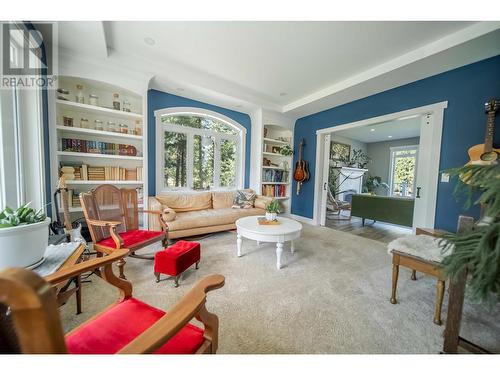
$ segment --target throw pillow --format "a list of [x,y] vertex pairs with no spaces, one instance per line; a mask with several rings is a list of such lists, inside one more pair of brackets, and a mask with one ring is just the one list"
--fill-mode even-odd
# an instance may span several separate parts
[[244,209],[253,208],[254,206],[254,202],[256,197],[255,193],[251,192],[247,192],[238,190],[235,195],[232,208],[240,208]]
[[168,222],[169,221],[174,221],[176,217],[176,213],[174,210],[167,206],[163,205],[163,210],[162,215],[164,220]]

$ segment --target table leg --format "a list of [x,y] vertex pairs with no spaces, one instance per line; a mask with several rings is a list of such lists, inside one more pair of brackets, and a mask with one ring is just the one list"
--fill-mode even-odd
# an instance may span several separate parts
[[295,250],[295,241],[292,240],[291,243],[291,253],[294,254]]
[[436,294],[436,302],[434,318],[434,323],[438,325],[442,325],[441,316],[442,305],[443,301],[445,288],[445,281],[443,280],[439,280],[437,281]]
[[276,246],[277,264],[277,268],[278,270],[281,269],[281,258],[283,250],[283,243],[278,242],[277,244],[276,242]]
[[80,314],[82,311],[82,293],[81,286],[82,288],[81,279],[81,275],[78,275],[75,280],[75,286],[76,290],[75,295],[76,293],[76,298],[77,314]]
[[412,270],[411,279],[412,280],[414,281],[417,280],[416,275],[416,270]]
[[239,234],[237,234],[237,256],[240,257],[241,257],[242,253],[241,254],[242,248],[242,236]]
[[396,296],[397,285],[399,269],[399,265],[397,264],[393,264],[392,277],[392,293],[390,301],[392,304],[396,304],[397,303]]

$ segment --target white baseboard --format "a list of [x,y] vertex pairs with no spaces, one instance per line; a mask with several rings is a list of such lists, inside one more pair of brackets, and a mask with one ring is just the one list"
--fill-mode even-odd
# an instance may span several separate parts
[[285,215],[283,215],[289,217],[292,219],[308,224],[313,225],[317,225],[317,224],[313,219],[297,215],[289,213]]

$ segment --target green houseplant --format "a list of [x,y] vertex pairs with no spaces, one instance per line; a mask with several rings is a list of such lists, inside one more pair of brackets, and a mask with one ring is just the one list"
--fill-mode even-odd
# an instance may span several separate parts
[[266,219],[271,221],[276,220],[277,216],[277,214],[279,214],[281,209],[279,200],[273,199],[270,203],[266,205]]
[[444,235],[441,243],[444,251],[453,250],[443,260],[443,267],[445,275],[452,278],[457,278],[466,268],[468,272],[468,291],[474,300],[491,303],[500,301],[500,165],[485,166],[477,165],[466,165],[466,166],[446,171],[457,181],[454,192],[455,196],[465,195],[466,199],[465,208],[469,208],[473,203],[481,205],[483,213],[482,217],[473,230],[465,233]]
[[375,193],[376,189],[379,187],[383,187],[387,189],[389,189],[389,185],[387,183],[383,182],[382,183],[382,178],[379,176],[374,176],[368,175],[362,189],[364,193],[376,194]]
[[28,267],[42,260],[46,248],[48,243],[48,226],[51,220],[45,214],[41,209],[36,211],[29,207],[30,202],[14,210],[8,207],[0,212],[0,269],[8,267]]
[[293,155],[293,151],[290,145],[287,144],[280,148],[280,154],[284,156],[289,156]]

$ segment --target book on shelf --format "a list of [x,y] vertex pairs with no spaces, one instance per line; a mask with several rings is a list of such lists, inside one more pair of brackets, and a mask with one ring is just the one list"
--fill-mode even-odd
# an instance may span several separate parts
[[79,165],[68,165],[61,165],[60,170],[60,176],[64,176],[66,180],[74,181],[72,180],[109,181],[142,181],[143,167],[141,166],[133,168],[125,168],[117,166],[90,166],[85,164]]
[[263,172],[263,180],[267,182],[288,182],[288,177],[289,171],[270,169],[265,169]]
[[137,148],[131,145],[119,144],[97,141],[66,138],[61,138],[61,151],[84,153],[89,153],[109,155],[134,156],[138,156]]
[[287,189],[286,185],[275,185],[265,184],[266,183],[262,184],[262,195],[269,197],[286,197],[286,193]]

